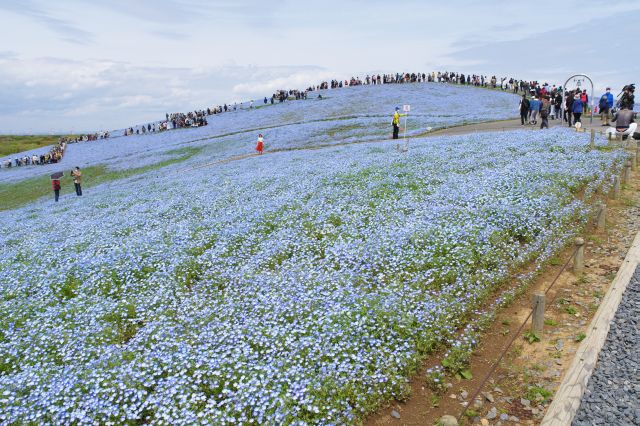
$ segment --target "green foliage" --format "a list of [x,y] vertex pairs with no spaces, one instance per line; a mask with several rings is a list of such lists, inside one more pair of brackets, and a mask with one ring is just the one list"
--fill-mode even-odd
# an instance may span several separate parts
[[528,341],[529,345],[530,344],[541,341],[540,340],[540,338],[538,334],[532,331],[528,331],[524,333],[524,339]]
[[602,238],[596,235],[589,235],[587,238],[587,240],[592,242],[597,245],[601,245],[603,242]]
[[469,379],[473,377],[468,367],[469,367],[471,353],[470,349],[453,346],[448,352],[447,356],[441,362],[442,366],[451,374],[459,378],[465,378]]
[[440,368],[434,368],[427,371],[426,380],[427,387],[433,391],[437,394],[441,394],[445,392],[447,388],[445,382],[446,377],[443,370]]
[[566,312],[567,313],[571,315],[575,315],[577,312],[576,308],[575,308],[572,306],[568,306],[564,308]]
[[82,282],[74,275],[68,275],[60,291],[59,295],[64,299],[71,299],[77,296],[77,289],[81,286]]
[[529,387],[525,396],[527,400],[535,401],[542,398],[544,402],[548,401],[552,394],[550,391],[542,387],[536,386]]
[[108,343],[115,344],[125,344],[134,337],[140,328],[144,325],[144,321],[137,316],[136,305],[132,302],[121,302],[113,312],[103,315],[100,319],[109,325],[103,333],[103,337]]
[[580,342],[586,338],[586,334],[582,332],[577,335],[576,334],[575,340],[576,342]]
[[557,322],[553,319],[549,318],[545,318],[544,323],[545,325],[550,326],[556,326],[557,324]]
[[465,416],[471,418],[478,417],[479,415],[480,414],[476,411],[472,409],[466,409],[464,413]]
[[195,259],[191,259],[176,267],[175,273],[176,281],[180,283],[189,291],[193,290],[194,285],[202,279],[203,275],[202,269],[199,263]]

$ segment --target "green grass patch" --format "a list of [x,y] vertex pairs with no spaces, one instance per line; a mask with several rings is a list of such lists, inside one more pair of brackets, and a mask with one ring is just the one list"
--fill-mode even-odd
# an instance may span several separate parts
[[541,399],[544,402],[548,401],[553,393],[542,387],[537,386],[533,386],[528,389],[526,394],[526,398],[531,401],[536,401]]
[[46,135],[28,136],[6,135],[2,135],[0,138],[0,157],[8,156],[13,154],[31,150],[55,144],[59,141],[61,135]]
[[[114,181],[141,174],[185,161],[200,152],[203,148],[188,147],[167,152],[167,154],[176,155],[176,157],[142,167],[120,170],[110,170],[104,165],[93,166],[82,169],[82,183],[83,189],[93,187],[110,181]],[[45,196],[53,197],[49,175],[45,175],[20,181],[15,183],[0,184],[0,211],[14,209],[25,205]],[[62,186],[61,195],[75,193],[71,176],[67,175],[61,181]]]

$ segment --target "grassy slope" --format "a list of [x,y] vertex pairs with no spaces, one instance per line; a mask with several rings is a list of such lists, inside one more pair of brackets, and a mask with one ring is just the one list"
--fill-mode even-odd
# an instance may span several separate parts
[[[184,161],[200,152],[201,148],[194,148],[190,147],[167,152],[177,157],[143,167],[113,171],[102,165],[93,166],[82,169],[83,188],[89,188],[107,182],[125,178],[157,169]],[[0,184],[0,211],[18,208],[45,196],[54,196],[49,176],[41,176],[14,183]],[[62,186],[61,195],[75,193],[72,178],[67,174],[61,181]]]
[[39,148],[57,143],[60,138],[60,135],[50,135],[28,136],[0,135],[0,157],[4,157],[13,154]]

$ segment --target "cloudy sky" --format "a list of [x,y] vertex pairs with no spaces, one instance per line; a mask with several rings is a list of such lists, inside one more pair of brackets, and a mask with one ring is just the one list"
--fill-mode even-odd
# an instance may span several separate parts
[[301,87],[324,80],[378,72],[450,70],[546,81],[560,85],[572,73],[586,73],[593,78],[598,92],[611,84],[616,91],[640,75],[635,28],[640,8],[640,0],[486,1],[467,0],[439,1],[426,0],[392,1],[368,0],[337,1],[251,0],[56,0],[0,0],[0,133],[58,133],[120,128],[164,117],[165,112],[186,111],[224,103],[262,97],[279,88]]

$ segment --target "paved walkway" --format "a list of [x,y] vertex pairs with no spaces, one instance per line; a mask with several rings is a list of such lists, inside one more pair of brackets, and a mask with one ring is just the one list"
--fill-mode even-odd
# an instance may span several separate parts
[[[535,131],[540,131],[540,122],[536,125],[522,125],[520,119],[512,119],[452,126],[407,137],[407,139],[413,139],[434,136],[459,135],[482,132],[521,130],[523,129]],[[383,139],[364,139],[359,141],[342,143],[328,144],[320,144],[312,146],[289,148],[282,148],[265,151],[263,155],[268,155],[282,152],[306,150],[316,150],[328,148],[333,148],[341,146],[377,142],[388,142],[392,139],[385,138]],[[258,153],[253,153],[230,157],[177,170],[177,172],[182,172],[207,167],[211,167],[252,157],[258,156]],[[599,117],[594,117],[593,124],[589,124],[589,118],[583,119],[583,129],[588,132],[592,128],[596,129],[596,133],[603,133],[607,127],[601,126],[601,122]],[[568,123],[563,123],[559,120],[549,120],[550,128],[564,126],[568,127]]]
[[[536,130],[540,130],[540,119],[537,125],[522,125],[520,119],[514,119],[488,122],[464,125],[441,129],[427,133],[422,134],[421,136],[436,135],[457,135],[475,132],[494,131],[503,131],[523,129]],[[608,127],[603,126],[599,116],[594,116],[593,123],[591,123],[589,117],[583,118],[581,122],[583,129],[588,132],[593,128],[598,133],[603,133]],[[549,124],[550,128],[563,126],[568,127],[568,123],[550,119]]]
[[638,267],[627,288],[613,320],[605,343],[600,353],[596,367],[590,379],[579,409],[572,423],[575,426],[600,425],[640,425],[640,267]]

